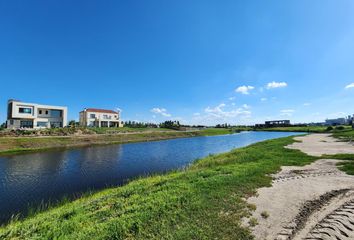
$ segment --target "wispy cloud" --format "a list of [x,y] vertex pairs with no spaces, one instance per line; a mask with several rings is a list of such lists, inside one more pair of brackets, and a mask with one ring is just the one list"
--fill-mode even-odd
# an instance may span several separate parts
[[152,113],[153,113],[161,115],[165,117],[171,117],[172,115],[168,113],[166,109],[164,108],[160,108],[156,107],[150,110]]
[[274,82],[269,82],[266,87],[267,89],[282,88],[287,87],[287,83],[285,82],[278,82],[272,81]]
[[304,103],[303,106],[310,106],[312,104],[310,103]]
[[237,88],[236,89],[235,91],[242,94],[248,95],[250,91],[254,89],[254,87],[252,86],[247,86],[243,85],[245,86],[241,86]]
[[260,100],[263,102],[267,101],[269,99],[265,98],[261,98]]
[[250,109],[252,107],[248,106],[250,105],[244,104],[241,106],[245,109]]
[[235,97],[229,97],[230,102],[231,101],[235,100]]
[[348,84],[345,88],[346,89],[354,88],[354,83],[350,83],[352,84]]
[[285,110],[281,110],[280,113],[281,116],[292,116],[295,111],[296,110],[290,109],[283,109]]
[[207,113],[207,117],[212,117],[220,119],[224,119],[233,118],[239,116],[247,116],[251,115],[251,111],[247,110],[249,109],[249,106],[245,104],[244,105],[243,107],[232,109],[228,111],[224,109],[226,105],[223,103],[222,103],[215,107],[207,107],[205,110],[206,115]]

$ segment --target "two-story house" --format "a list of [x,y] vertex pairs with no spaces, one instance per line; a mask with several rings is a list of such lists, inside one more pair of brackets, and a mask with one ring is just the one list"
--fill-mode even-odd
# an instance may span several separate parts
[[80,112],[80,125],[86,127],[123,127],[123,124],[120,119],[120,113],[116,111],[110,110],[91,108],[87,108]]
[[65,127],[67,124],[67,107],[60,106],[56,106],[44,105],[33,103],[27,103],[16,100],[8,100],[7,121],[7,128],[12,129],[30,128],[33,129],[43,128],[60,127]]

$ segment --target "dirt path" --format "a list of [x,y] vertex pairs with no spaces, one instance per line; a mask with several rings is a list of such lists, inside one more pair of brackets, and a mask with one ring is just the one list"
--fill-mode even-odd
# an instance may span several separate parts
[[[273,182],[272,187],[258,189],[258,197],[252,197],[248,201],[257,206],[257,209],[252,216],[257,219],[259,224],[252,229],[256,239],[349,239],[354,239],[354,177],[346,174],[337,169],[336,164],[339,160],[322,159],[303,167],[283,167],[281,171],[273,176]],[[292,144],[289,148],[299,149],[311,155],[319,156],[323,154],[348,153],[354,153],[354,146],[341,142],[337,142],[328,135],[316,134],[303,137],[298,137],[295,139],[303,141]]]

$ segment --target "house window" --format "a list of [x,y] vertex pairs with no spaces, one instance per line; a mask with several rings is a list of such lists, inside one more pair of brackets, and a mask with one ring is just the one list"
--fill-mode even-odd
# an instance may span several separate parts
[[60,110],[51,110],[51,117],[59,118],[62,117],[62,111]]
[[37,122],[37,127],[47,127],[47,122]]
[[45,113],[47,116],[49,112],[48,111],[47,109],[45,112]]
[[88,126],[90,127],[94,127],[95,125],[95,121],[90,121]]
[[42,114],[42,110],[39,110],[39,114]]
[[62,122],[50,122],[50,127],[53,128],[58,128],[62,127]]
[[23,120],[21,120],[20,123],[20,127],[23,128],[33,128],[33,121]]
[[95,114],[90,114],[90,118],[95,118],[96,117]]
[[30,114],[32,113],[32,108],[28,108],[20,107],[19,109],[19,113]]
[[102,121],[101,123],[101,127],[108,127],[108,122],[106,121]]

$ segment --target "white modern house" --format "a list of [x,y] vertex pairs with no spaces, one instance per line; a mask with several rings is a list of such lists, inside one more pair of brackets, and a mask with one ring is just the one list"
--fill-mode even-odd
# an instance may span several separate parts
[[48,128],[59,127],[63,127],[67,126],[67,107],[59,106],[54,106],[31,103],[22,102],[17,100],[8,100],[7,121],[7,128],[12,129],[23,129],[27,128],[32,129]]
[[123,123],[120,119],[120,113],[117,111],[102,109],[91,108],[87,108],[80,112],[80,117],[79,121],[81,126],[88,127],[123,127]]

